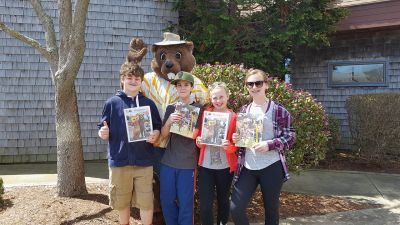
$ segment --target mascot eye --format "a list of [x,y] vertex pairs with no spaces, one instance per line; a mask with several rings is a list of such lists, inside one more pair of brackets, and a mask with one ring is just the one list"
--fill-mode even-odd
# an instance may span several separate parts
[[177,59],[181,59],[182,55],[180,52],[177,52],[175,56]]
[[160,59],[163,61],[166,60],[166,55],[163,51],[160,55]]

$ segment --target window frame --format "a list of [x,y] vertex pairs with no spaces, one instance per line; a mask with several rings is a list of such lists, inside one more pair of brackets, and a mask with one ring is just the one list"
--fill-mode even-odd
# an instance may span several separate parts
[[[384,87],[388,86],[387,81],[387,70],[388,66],[387,65],[387,61],[381,60],[373,60],[371,61],[341,61],[329,62],[328,65],[328,87]],[[383,82],[381,83],[350,83],[336,84],[332,81],[333,69],[334,66],[341,66],[362,65],[369,65],[371,64],[383,64]]]

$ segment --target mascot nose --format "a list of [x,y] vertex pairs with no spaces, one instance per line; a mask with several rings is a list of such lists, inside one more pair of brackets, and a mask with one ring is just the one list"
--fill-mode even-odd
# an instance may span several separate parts
[[168,60],[165,64],[168,69],[170,69],[174,66],[173,62],[169,61]]

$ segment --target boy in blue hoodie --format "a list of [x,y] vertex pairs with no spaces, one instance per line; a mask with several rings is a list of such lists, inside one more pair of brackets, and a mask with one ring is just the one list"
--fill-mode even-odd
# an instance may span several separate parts
[[[153,165],[155,160],[153,144],[158,140],[162,123],[156,106],[154,102],[143,95],[140,91],[141,84],[143,80],[144,72],[139,65],[128,62],[121,65],[120,74],[120,85],[123,91],[118,91],[116,95],[107,100],[104,106],[101,122],[97,125],[99,129],[98,136],[104,140],[108,140],[108,159],[110,175],[110,206],[114,209],[118,210],[120,224],[129,225],[130,213],[131,205],[140,209],[140,215],[143,225],[148,225],[152,224],[153,209],[153,192],[152,188],[153,174]],[[128,139],[125,121],[124,109],[131,108],[140,107],[143,106],[150,106],[153,129],[149,137],[146,141],[129,142]]]

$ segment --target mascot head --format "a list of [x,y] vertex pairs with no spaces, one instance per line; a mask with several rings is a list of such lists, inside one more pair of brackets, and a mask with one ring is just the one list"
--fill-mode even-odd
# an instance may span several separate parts
[[189,72],[192,70],[196,63],[195,59],[193,55],[193,50],[194,46],[192,42],[188,41],[184,41],[180,39],[180,36],[169,32],[165,32],[163,41],[153,44],[152,49],[154,56],[151,65],[153,71],[161,77],[169,81],[173,79],[176,73],[180,71],[184,71]]

